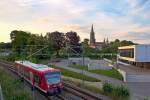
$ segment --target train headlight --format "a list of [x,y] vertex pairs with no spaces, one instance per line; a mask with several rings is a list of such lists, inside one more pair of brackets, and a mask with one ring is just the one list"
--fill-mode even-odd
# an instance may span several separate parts
[[59,86],[62,86],[62,83],[59,83]]

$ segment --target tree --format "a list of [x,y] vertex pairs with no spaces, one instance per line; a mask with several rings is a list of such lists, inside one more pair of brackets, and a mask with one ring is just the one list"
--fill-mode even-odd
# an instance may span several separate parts
[[119,39],[115,39],[114,43],[115,41],[116,43],[121,41]]
[[41,35],[37,34],[30,34],[30,37],[28,38],[27,45],[24,47],[26,47],[24,51],[23,51],[25,56],[32,61],[36,61],[35,62],[39,60],[37,59],[49,58],[51,56],[52,52],[52,47],[48,45],[49,41],[48,43],[48,39],[47,37],[42,35],[41,33]]
[[8,43],[1,42],[0,45],[0,53],[2,51],[3,52],[7,52],[4,50],[11,50],[11,43],[8,42]]
[[[43,47],[46,42],[45,41],[44,37],[42,35],[40,36],[37,34],[31,34],[29,38],[28,39],[26,48],[26,52],[28,52],[28,56],[34,53]],[[38,52],[38,56],[36,56],[37,54],[34,55],[32,56],[36,58],[39,57],[40,58],[43,56],[39,54],[43,54],[44,54],[44,51],[40,51],[40,53],[39,53]]]
[[71,31],[66,33],[66,38],[67,42],[71,45],[78,45],[80,40],[80,38],[77,34],[76,32]]
[[118,40],[120,39],[115,39],[117,40],[111,42],[105,47],[100,51],[103,53],[117,53],[119,45],[120,46],[124,46],[132,45],[136,44],[131,41],[124,40],[122,41]]
[[63,46],[64,48],[65,42],[64,33],[60,33],[62,32],[54,31],[56,32],[49,33],[48,32],[46,36],[49,42],[48,45],[52,47],[54,51],[56,51],[58,57],[59,55],[59,51]]
[[71,49],[67,52],[74,53],[80,54],[82,52],[82,48],[80,42],[79,44],[80,38],[77,34],[76,32],[70,31],[71,32],[67,32],[66,35],[66,41],[70,48]]
[[121,41],[120,45],[121,43],[121,46],[123,46],[133,45],[136,44],[131,41],[130,41],[125,40]]
[[27,45],[28,38],[30,37],[30,33],[28,32],[15,30],[11,32],[10,35],[12,46],[13,51],[20,55],[21,54],[21,50],[25,48],[24,46]]
[[83,42],[84,47],[89,47],[89,39],[85,38]]

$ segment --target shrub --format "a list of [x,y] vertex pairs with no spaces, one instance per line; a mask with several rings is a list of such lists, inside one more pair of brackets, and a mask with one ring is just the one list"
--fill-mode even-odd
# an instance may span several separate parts
[[115,92],[113,94],[118,97],[121,98],[128,99],[130,95],[130,93],[128,89],[129,88],[127,88],[122,85],[120,86],[115,87],[113,92]]
[[148,100],[148,97],[145,97],[144,100]]
[[112,93],[113,92],[113,88],[112,84],[108,83],[109,82],[105,82],[103,85],[102,89],[103,89],[104,94]]
[[124,85],[119,86],[115,86],[110,83],[106,82],[103,84],[103,85],[102,89],[104,94],[107,95],[111,96],[111,97],[116,99],[119,100],[128,100],[130,96],[130,93],[127,87],[123,86]]

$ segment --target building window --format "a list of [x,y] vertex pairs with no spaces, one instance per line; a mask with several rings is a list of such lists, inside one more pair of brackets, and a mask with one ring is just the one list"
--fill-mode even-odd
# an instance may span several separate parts
[[119,52],[120,56],[125,57],[134,58],[134,49],[120,49]]

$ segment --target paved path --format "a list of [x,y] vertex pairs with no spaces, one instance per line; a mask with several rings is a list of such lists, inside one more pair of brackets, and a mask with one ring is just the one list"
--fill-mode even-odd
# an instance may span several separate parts
[[138,67],[131,65],[125,65],[119,64],[118,67],[123,70],[127,72],[129,74],[139,74],[140,75],[141,74],[150,75],[150,69],[147,69]]
[[147,100],[150,100],[150,83],[148,82],[142,82],[144,83],[140,82],[129,82],[131,83],[127,83],[128,88],[129,86],[130,92],[131,92],[133,96],[132,95],[131,100],[145,100],[142,98],[148,97],[149,99]]

